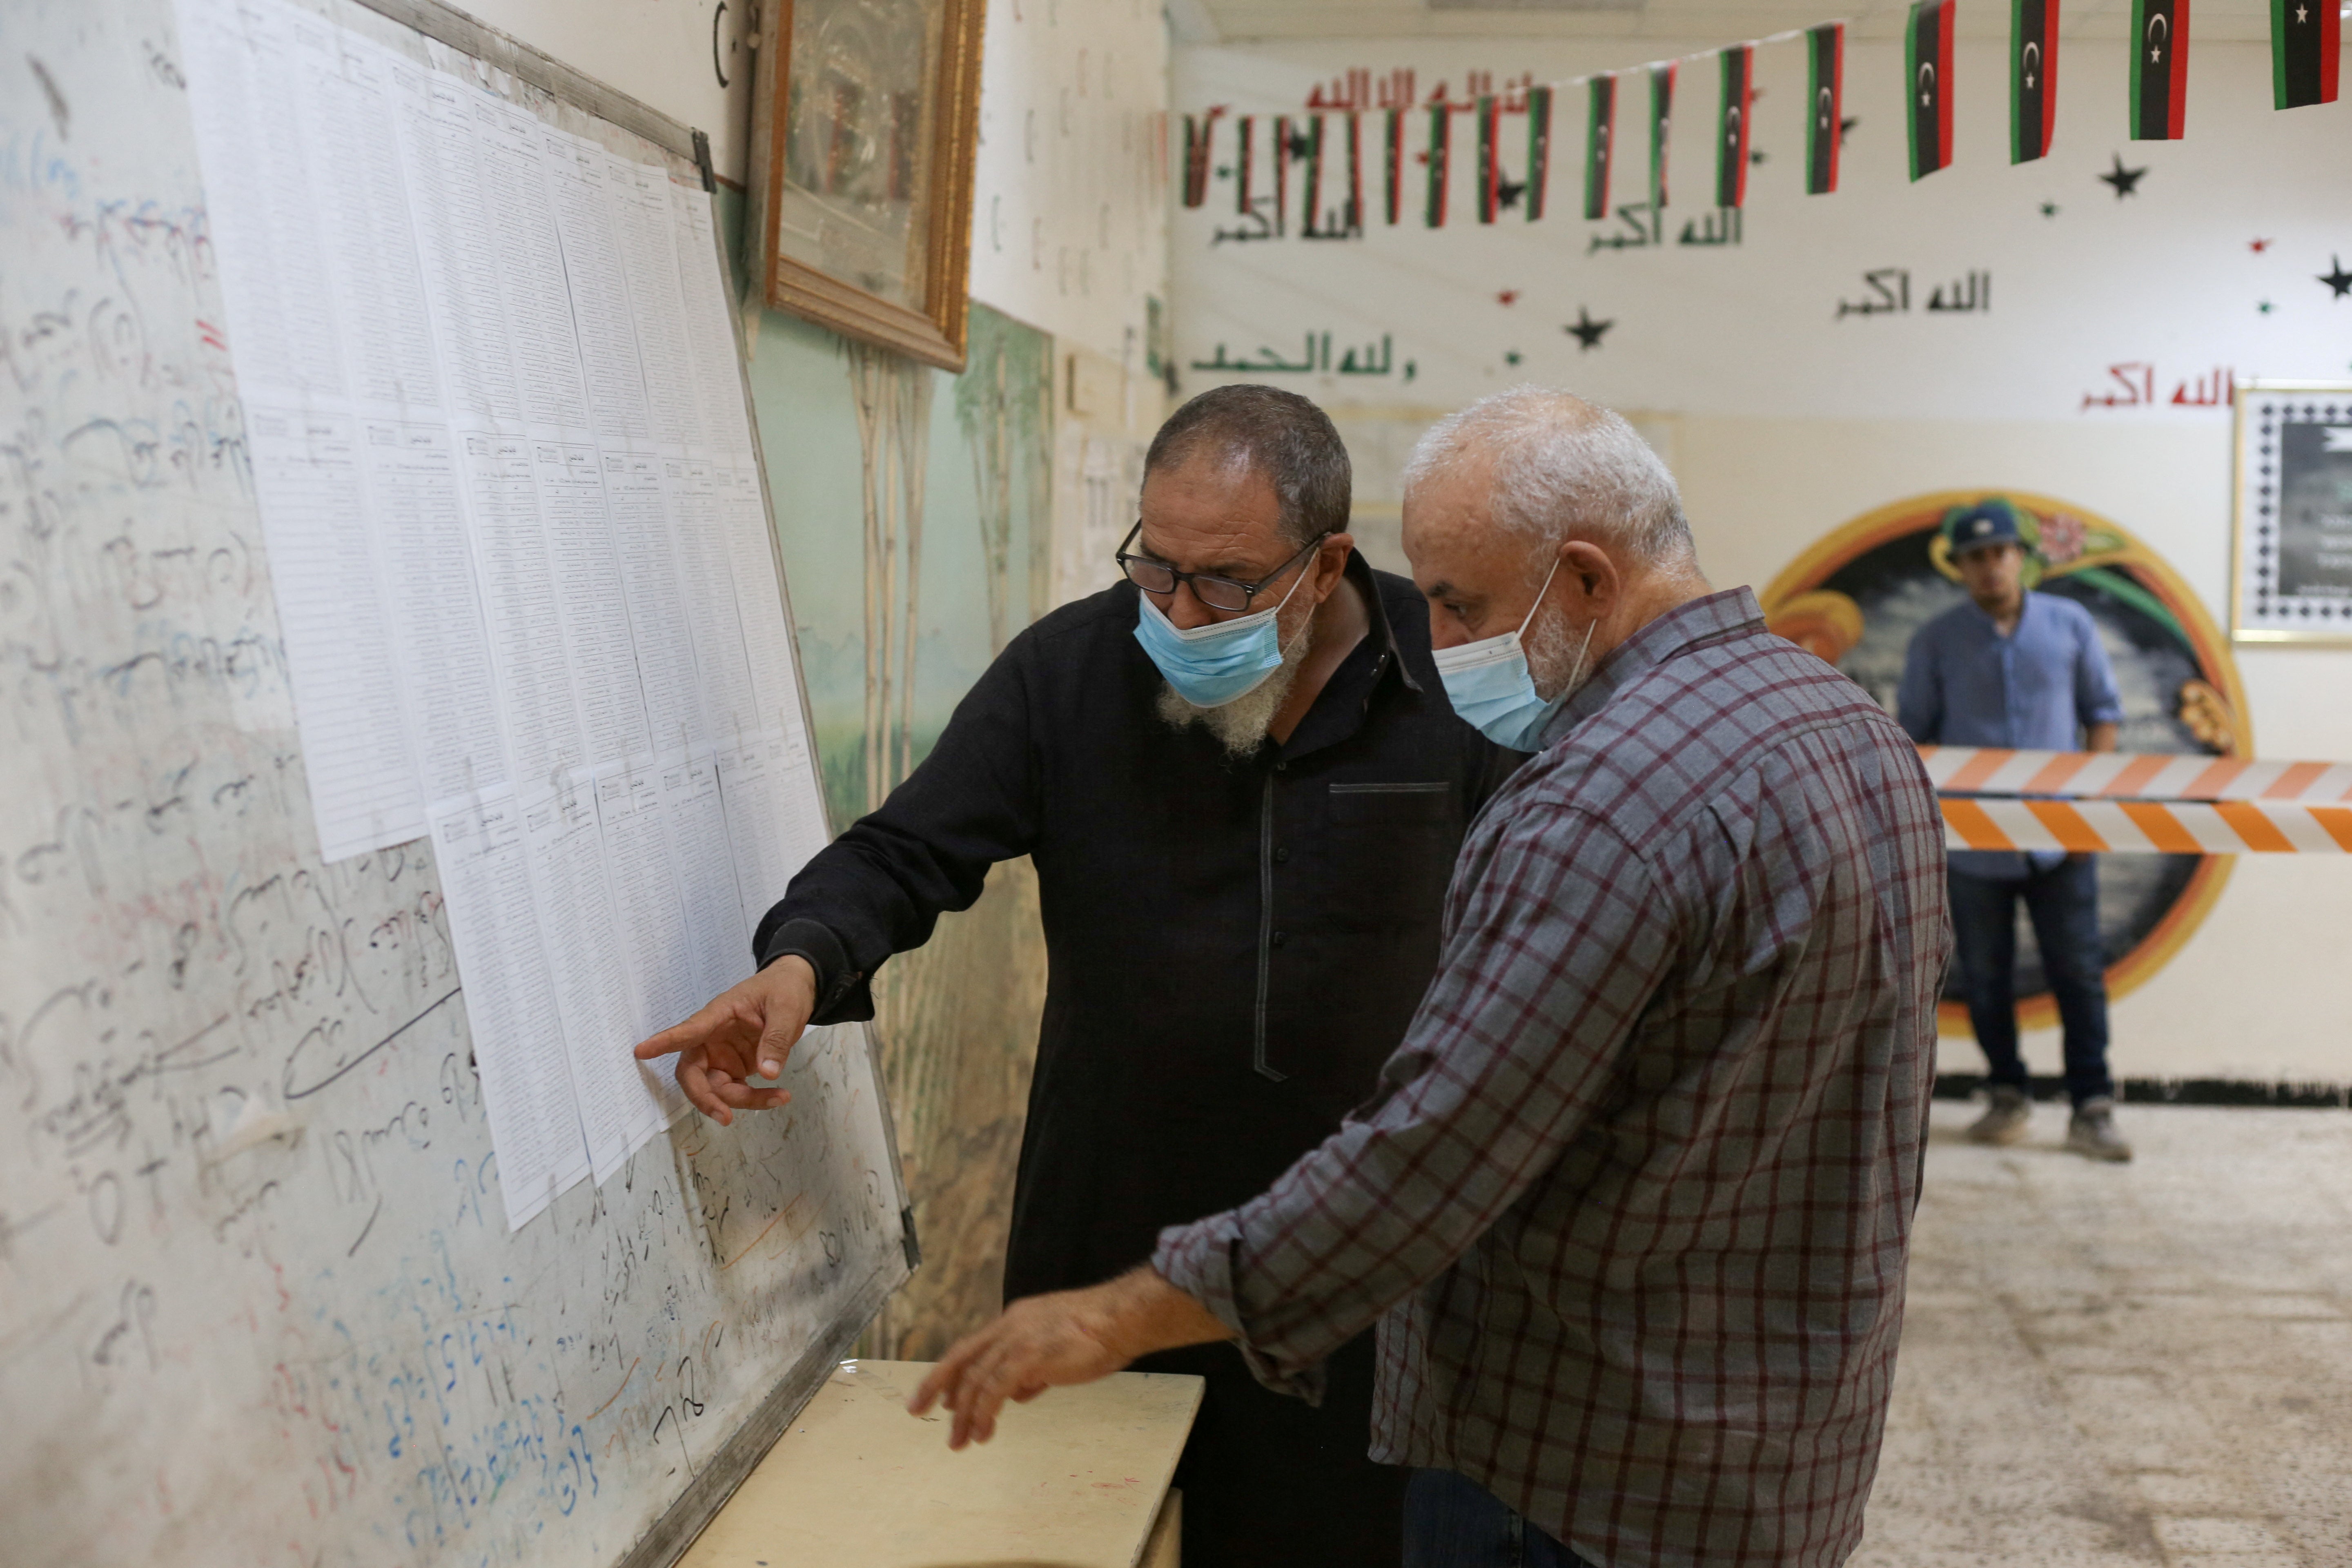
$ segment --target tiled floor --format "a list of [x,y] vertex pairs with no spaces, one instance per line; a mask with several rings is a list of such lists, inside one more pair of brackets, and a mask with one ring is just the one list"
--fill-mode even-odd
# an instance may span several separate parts
[[2133,1164],[2106,1167],[2063,1152],[2064,1108],[2041,1105],[2029,1140],[2009,1149],[1979,1148],[1959,1137],[1976,1106],[1939,1102],[1913,1256],[1896,1394],[1858,1568],[2352,1568],[2352,1112],[2126,1105],[2117,1124],[2138,1148]]

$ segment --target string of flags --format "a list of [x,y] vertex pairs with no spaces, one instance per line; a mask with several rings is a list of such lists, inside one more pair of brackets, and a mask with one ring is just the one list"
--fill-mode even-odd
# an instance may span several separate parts
[[[1290,228],[1289,166],[1304,165],[1301,237],[1359,237],[1367,226],[1364,172],[1368,125],[1382,167],[1381,217],[1390,226],[1404,221],[1412,160],[1423,162],[1419,206],[1423,226],[1444,227],[1452,204],[1455,114],[1469,113],[1476,221],[1491,225],[1514,205],[1532,223],[1547,213],[1555,101],[1581,87],[1586,131],[1580,213],[1595,222],[1609,215],[1622,80],[1646,85],[1647,197],[1654,222],[1667,204],[1668,130],[1682,60],[1668,60],[1550,83],[1520,82],[1496,92],[1490,74],[1474,72],[1466,99],[1438,91],[1417,102],[1411,68],[1399,68],[1376,83],[1368,70],[1352,70],[1328,98],[1318,85],[1302,114],[1236,114],[1233,170],[1237,211],[1279,238]],[[1801,38],[1808,54],[1805,191],[1814,195],[1838,189],[1847,22],[1839,20],[1718,48],[1713,188],[1717,208],[1742,208],[1748,193],[1755,49]],[[1949,165],[1952,154],[1954,0],[1911,0],[1904,31],[1909,174],[1916,181]],[[2128,66],[2129,130],[2132,140],[2180,140],[2185,134],[2189,0],[2131,0],[2133,47]],[[2033,162],[2050,153],[2057,93],[2058,0],[2012,0],[2009,84],[2011,163]],[[2333,103],[2338,97],[2342,17],[2339,0],[2270,0],[2274,110]],[[1183,117],[1182,205],[1196,209],[1209,204],[1218,124],[1230,111],[1223,105]],[[1271,118],[1272,213],[1255,185],[1259,122]],[[1507,120],[1526,121],[1520,181],[1507,173]],[[1345,195],[1328,200],[1323,182],[1329,149],[1344,149]],[[1418,129],[1421,153],[1407,151]]]

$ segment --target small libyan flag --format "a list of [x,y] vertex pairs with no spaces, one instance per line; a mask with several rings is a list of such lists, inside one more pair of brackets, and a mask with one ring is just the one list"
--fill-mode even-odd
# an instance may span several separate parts
[[[1321,181],[1325,121],[1325,115],[1316,114],[1307,118],[1305,185],[1302,207],[1302,234],[1312,237],[1319,233],[1318,226],[1321,216]],[[1339,232],[1344,232],[1344,219]]]
[[1588,84],[1589,101],[1587,151],[1583,193],[1583,216],[1590,221],[1607,217],[1612,147],[1615,75],[1604,73],[1591,78]]
[[1721,102],[1717,150],[1717,205],[1723,208],[1743,206],[1749,157],[1749,110],[1751,102],[1752,45],[1740,44],[1721,50]]
[[2327,0],[2271,0],[2274,107],[2280,110],[2336,101],[2341,41],[2341,11]]
[[1253,186],[1254,142],[1256,116],[1239,117],[1237,123],[1236,188],[1237,211],[1246,216],[1253,209]]
[[2014,164],[2038,160],[2049,153],[2054,119],[2058,0],[2012,0],[2012,26],[2011,84],[2011,160]]
[[1274,118],[1273,166],[1275,198],[1275,234],[1282,236],[1286,228],[1289,169],[1292,153],[1292,122],[1286,115]]
[[2135,140],[2177,140],[2183,136],[2189,0],[2133,0],[2133,36],[2137,42],[2130,80],[2131,138]]
[[1400,222],[1404,175],[1405,110],[1392,108],[1384,111],[1383,142],[1385,222],[1393,226]]
[[1910,8],[1906,47],[1909,103],[1910,177],[1915,181],[1949,165],[1952,142],[1952,107],[1950,68],[1953,56],[1954,0],[1915,0]]
[[1650,197],[1654,220],[1667,204],[1667,155],[1671,104],[1677,68],[1675,61],[1651,67],[1649,73],[1650,104]]
[[1349,178],[1349,191],[1345,218],[1346,228],[1354,235],[1361,236],[1365,221],[1363,200],[1363,176],[1361,145],[1361,115],[1351,111],[1347,118],[1347,130]]
[[1543,216],[1548,182],[1549,149],[1552,90],[1548,85],[1530,88],[1527,94],[1528,123],[1528,162],[1524,202],[1528,222],[1538,221]]
[[1188,208],[1201,207],[1205,200],[1211,139],[1214,118],[1213,112],[1203,120],[1186,114],[1184,121],[1182,205]]
[[1842,135],[1842,100],[1844,24],[1828,23],[1808,30],[1810,123],[1808,140],[1807,194],[1829,194],[1836,191]]
[[1475,107],[1477,130],[1478,221],[1483,224],[1494,224],[1499,206],[1500,169],[1498,142],[1499,128],[1499,104],[1492,94],[1477,97]]
[[1424,216],[1425,227],[1439,227],[1444,226],[1446,216],[1450,144],[1450,108],[1441,101],[1429,107],[1430,122],[1426,196]]

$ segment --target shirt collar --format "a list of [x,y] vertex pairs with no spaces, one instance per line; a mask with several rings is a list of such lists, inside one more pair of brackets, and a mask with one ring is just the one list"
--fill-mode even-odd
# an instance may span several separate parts
[[1417,694],[1422,689],[1403,658],[1377,578],[1360,552],[1350,551],[1345,576],[1360,589],[1370,617],[1365,635],[1332,675],[1287,742],[1268,754],[1290,761],[1339,742],[1359,731],[1373,695],[1391,677]]
[[1380,584],[1363,555],[1351,548],[1345,570],[1348,580],[1357,584],[1367,605],[1370,622],[1366,638],[1382,655],[1382,675],[1392,670],[1407,689],[1417,693],[1423,689],[1402,657]]
[[[1991,616],[1987,612],[1970,596],[1963,601],[1979,623],[1982,629],[1997,637],[2000,636],[1998,626]],[[2026,618],[2032,614],[2032,606],[2035,595],[2032,589],[2022,591],[2018,624],[2012,629],[2011,636],[2023,629]]]
[[1587,680],[1548,721],[1540,736],[1539,747],[1548,747],[1608,703],[1617,692],[1655,667],[1699,644],[1739,633],[1764,630],[1764,616],[1751,589],[1744,585],[1696,598],[1654,619],[1612,650]]

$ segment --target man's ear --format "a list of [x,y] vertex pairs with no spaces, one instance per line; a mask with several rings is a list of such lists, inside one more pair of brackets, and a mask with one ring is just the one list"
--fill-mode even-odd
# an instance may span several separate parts
[[1560,546],[1561,572],[1570,575],[1586,599],[1595,601],[1603,612],[1612,605],[1622,585],[1616,566],[1604,550],[1586,540],[1570,540]]
[[1321,542],[1315,564],[1318,574],[1328,567],[1330,575],[1328,584],[1323,591],[1325,595],[1336,590],[1338,583],[1344,573],[1349,556],[1353,548],[1353,536],[1343,531],[1327,536]]

